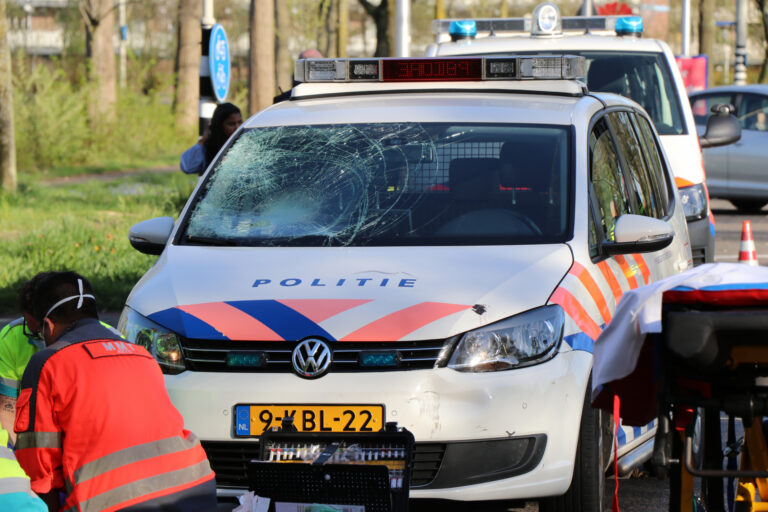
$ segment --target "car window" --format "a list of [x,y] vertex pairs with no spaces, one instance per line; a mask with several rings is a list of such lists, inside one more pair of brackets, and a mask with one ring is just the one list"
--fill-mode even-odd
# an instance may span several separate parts
[[651,181],[642,149],[636,135],[628,112],[611,112],[607,116],[615,135],[619,151],[624,158],[620,161],[627,167],[626,172],[629,180],[628,184],[635,201],[632,207],[632,213],[659,218],[660,214],[657,198],[652,189]]
[[587,58],[587,85],[590,90],[602,92],[613,92],[632,99],[643,107],[651,117],[658,132],[663,135],[686,133],[680,109],[678,92],[663,54],[658,53],[616,52],[585,52],[575,52]]
[[601,236],[610,241],[614,241],[614,230],[616,219],[630,210],[626,185],[618,164],[618,159],[612,135],[604,118],[598,120],[590,134],[589,146],[590,152],[590,177],[598,209],[598,214],[601,225],[596,228],[602,232]]
[[459,245],[486,244],[549,243],[568,240],[570,231],[571,127],[542,125],[415,123],[372,123],[258,128],[245,131],[217,162],[191,208],[179,243],[260,246]]
[[739,120],[743,129],[759,131],[764,132],[768,131],[768,97],[755,94],[743,94],[739,112]]
[[732,95],[723,93],[723,94],[700,95],[690,98],[694,118],[697,125],[706,125],[707,120],[711,114],[711,107],[718,104],[730,104],[734,105],[734,101]]
[[667,216],[669,212],[669,206],[671,194],[671,186],[668,179],[666,169],[658,141],[654,135],[650,124],[644,116],[638,115],[633,115],[641,147],[646,160],[653,192],[657,199],[656,202],[658,207],[657,214],[658,218],[663,218]]

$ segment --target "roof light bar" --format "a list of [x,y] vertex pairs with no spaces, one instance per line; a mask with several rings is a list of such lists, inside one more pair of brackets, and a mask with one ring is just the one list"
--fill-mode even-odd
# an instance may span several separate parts
[[306,59],[296,61],[295,78],[298,82],[407,82],[525,80],[535,79],[568,80],[585,78],[585,59],[579,56],[567,55],[546,55],[539,56],[420,58],[342,59]]

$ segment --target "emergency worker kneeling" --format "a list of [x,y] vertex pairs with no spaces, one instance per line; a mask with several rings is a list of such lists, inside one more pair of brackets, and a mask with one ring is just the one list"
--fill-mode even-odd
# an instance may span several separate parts
[[162,510],[191,512],[216,510],[215,479],[205,454],[194,434],[183,429],[183,419],[168,398],[160,368],[143,346],[130,344],[99,323],[93,291],[84,277],[72,272],[51,272],[38,281],[33,294],[33,313],[40,323],[47,347],[33,356],[23,374],[14,429],[17,434],[16,457],[31,479],[32,489],[44,498],[50,509],[82,512],[123,510],[138,511]]

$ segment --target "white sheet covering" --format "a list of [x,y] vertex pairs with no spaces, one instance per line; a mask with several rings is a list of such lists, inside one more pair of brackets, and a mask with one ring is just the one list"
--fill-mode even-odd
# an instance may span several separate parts
[[597,339],[594,348],[592,387],[592,400],[596,398],[601,387],[606,384],[626,377],[634,371],[646,334],[661,332],[661,309],[663,292],[678,287],[687,287],[698,290],[731,286],[738,288],[768,287],[768,267],[754,266],[732,263],[715,263],[702,265],[682,273],[627,292],[622,296],[612,319]]

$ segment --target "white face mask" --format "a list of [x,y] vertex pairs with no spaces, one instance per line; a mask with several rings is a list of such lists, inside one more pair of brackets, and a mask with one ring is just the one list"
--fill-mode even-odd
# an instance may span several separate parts
[[[77,307],[78,311],[82,306],[84,298],[89,298],[95,301],[95,297],[91,294],[83,294],[83,285],[82,280],[78,278],[78,288],[79,294],[67,297],[60,300],[51,306],[43,318],[41,323],[42,327],[41,332],[44,341],[45,339],[46,328],[45,330],[46,323],[45,321],[52,312],[61,305],[78,298]],[[43,347],[47,341],[47,340],[43,342]]]

